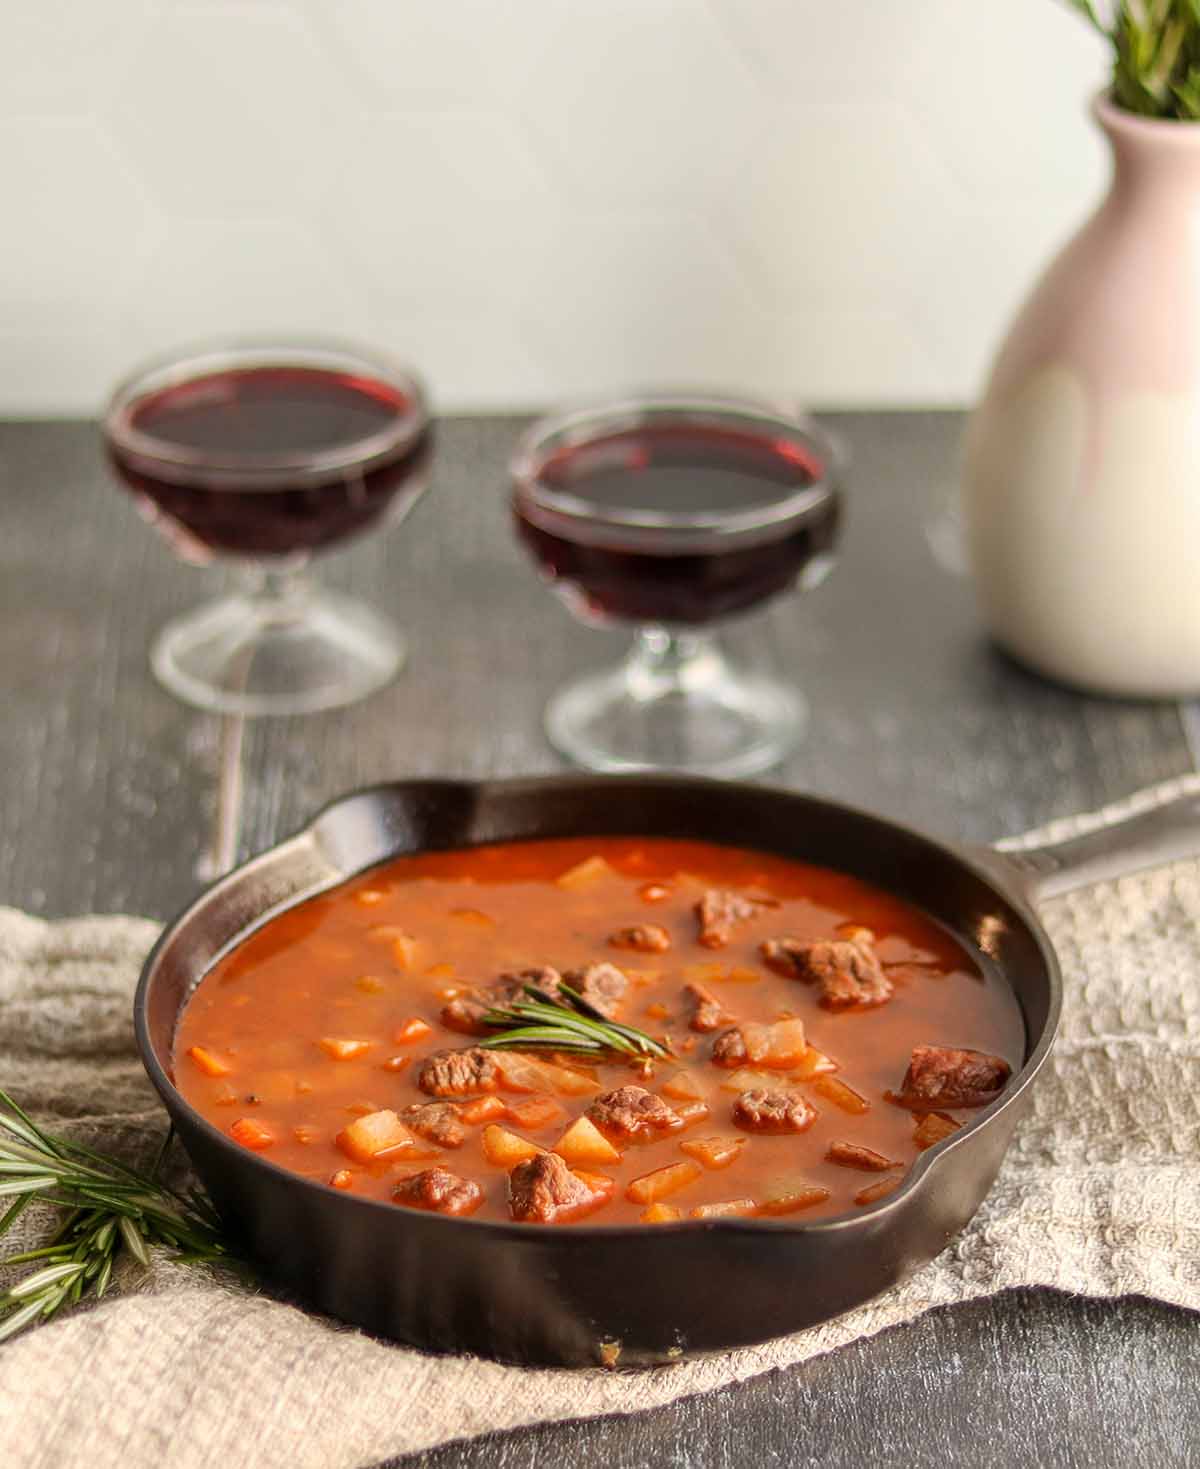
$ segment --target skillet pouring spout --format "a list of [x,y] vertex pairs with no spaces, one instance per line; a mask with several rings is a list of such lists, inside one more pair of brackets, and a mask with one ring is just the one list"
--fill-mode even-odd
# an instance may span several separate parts
[[[569,776],[492,781],[399,781],[352,793],[328,805],[305,829],[217,881],[167,928],[147,960],[135,998],[135,1026],[142,1059],[212,1200],[265,1279],[294,1300],[376,1334],[441,1352],[469,1352],[516,1362],[573,1365],[657,1363],[752,1344],[829,1320],[886,1290],[938,1254],[973,1215],[990,1187],[1054,1038],[1062,1002],[1058,965],[1033,903],[1071,885],[1200,850],[1200,790],[1171,803],[1147,797],[1122,824],[1033,850],[962,852],[894,822],[835,803],[759,786],[681,778]],[[273,916],[363,870],[402,854],[510,840],[582,836],[674,836],[754,848],[850,873],[922,909],[967,945],[1012,992],[1025,1026],[1025,1059],[1001,1096],[950,1137],[921,1154],[898,1188],[874,1204],[834,1218],[701,1218],[656,1226],[578,1224],[569,1228],[444,1217],[346,1193],[283,1169],[239,1146],[191,1107],[173,1083],[171,1054],[177,1021],[196,984],[218,958]]]

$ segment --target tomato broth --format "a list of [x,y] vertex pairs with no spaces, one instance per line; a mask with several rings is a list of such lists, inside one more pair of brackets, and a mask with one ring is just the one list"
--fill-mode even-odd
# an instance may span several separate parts
[[[174,1080],[185,1098],[214,1127],[283,1168],[361,1196],[480,1219],[599,1225],[738,1215],[821,1217],[863,1208],[898,1185],[921,1150],[946,1137],[1002,1089],[1024,1058],[1025,1031],[1013,993],[929,917],[890,894],[845,874],[756,851],[652,836],[514,842],[399,857],[273,918],[211,967],[185,1008],[176,1034]],[[534,998],[563,1005],[562,979],[588,1000],[587,1013],[642,1031],[672,1053],[666,1060],[483,1046],[499,1032],[491,1007]]]

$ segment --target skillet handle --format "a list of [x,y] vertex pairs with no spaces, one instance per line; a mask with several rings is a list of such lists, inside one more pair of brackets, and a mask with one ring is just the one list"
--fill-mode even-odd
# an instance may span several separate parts
[[1028,846],[1020,839],[998,843],[994,849],[1009,867],[1016,867],[1030,899],[1035,902],[1095,883],[1112,880],[1142,869],[1200,855],[1200,777],[1186,777],[1140,792],[1126,803],[1127,812],[1113,820],[1098,814],[1094,828],[1054,841]]

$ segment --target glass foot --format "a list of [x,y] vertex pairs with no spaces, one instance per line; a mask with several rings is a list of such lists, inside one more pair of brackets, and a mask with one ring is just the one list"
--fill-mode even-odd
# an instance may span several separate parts
[[205,710],[245,715],[300,714],[337,707],[360,700],[389,682],[402,666],[405,654],[404,638],[389,622],[360,603],[288,579],[273,595],[269,590],[223,598],[167,623],[151,648],[151,667],[162,684],[182,700]]
[[732,667],[710,635],[674,634],[660,629],[643,629],[627,659],[615,668],[584,677],[559,692],[546,707],[545,726],[550,742],[572,762],[602,771],[670,770],[716,776],[741,776],[763,771],[778,763],[798,742],[806,719],[806,704],[799,692],[763,674],[745,674]]

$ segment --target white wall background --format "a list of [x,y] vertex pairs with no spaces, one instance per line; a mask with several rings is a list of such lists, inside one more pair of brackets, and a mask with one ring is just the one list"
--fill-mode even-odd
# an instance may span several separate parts
[[993,346],[1034,273],[1102,190],[1106,166],[1085,102],[1105,77],[1102,47],[1058,0],[152,0],[0,0],[0,414],[90,411],[134,360],[198,336],[272,329],[329,331],[385,345],[422,367],[441,407],[516,406],[648,380],[729,383],[798,395],[816,404],[941,404],[971,397]]

